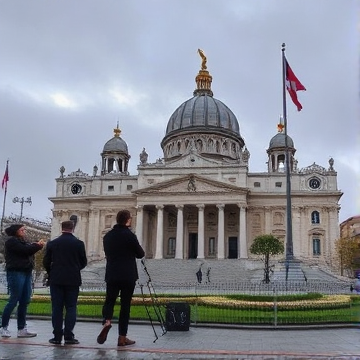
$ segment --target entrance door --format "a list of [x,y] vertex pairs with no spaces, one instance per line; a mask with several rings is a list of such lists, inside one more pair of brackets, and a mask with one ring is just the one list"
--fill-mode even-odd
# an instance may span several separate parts
[[196,259],[198,254],[197,255],[198,243],[198,234],[196,233],[189,233],[189,259]]
[[228,246],[228,258],[231,259],[236,259],[238,256],[238,250],[237,237],[229,237]]

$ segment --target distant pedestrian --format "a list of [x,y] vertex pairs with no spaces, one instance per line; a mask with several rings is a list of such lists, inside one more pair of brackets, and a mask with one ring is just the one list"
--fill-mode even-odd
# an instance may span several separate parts
[[[61,344],[63,336],[65,344],[78,344],[79,342],[75,337],[73,331],[75,326],[76,320],[77,303],[79,292],[79,288],[82,282],[80,270],[86,267],[87,261],[84,243],[73,235],[74,227],[74,222],[70,220],[62,222],[62,235],[49,242],[46,247],[46,251],[43,260],[43,264],[48,274],[50,289],[52,308],[52,321],[54,337],[49,340],[50,343],[57,345]],[[65,319],[63,319],[63,313],[65,307]]]
[[5,252],[6,272],[9,295],[8,301],[2,313],[0,336],[6,338],[11,336],[8,326],[11,314],[17,305],[17,326],[18,330],[17,337],[22,338],[36,337],[36,333],[28,331],[26,323],[27,308],[30,301],[32,290],[32,272],[34,268],[34,254],[42,249],[45,243],[44,241],[30,243],[25,240],[25,233],[26,229],[23,224],[14,224],[4,230],[9,237],[5,242],[4,248]]
[[106,271],[105,275],[106,287],[106,298],[102,309],[103,321],[103,327],[97,338],[97,343],[102,344],[106,341],[108,333],[111,327],[115,302],[120,292],[120,309],[118,325],[118,346],[134,345],[135,341],[128,339],[127,335],[130,312],[131,301],[138,276],[136,258],[143,258],[145,254],[135,234],[129,229],[132,219],[129,210],[123,210],[118,212],[116,219],[117,223],[104,237],[103,242],[104,250],[106,258]]
[[350,287],[351,293],[354,289],[357,294],[360,294],[360,274],[357,274],[354,284],[353,283]]

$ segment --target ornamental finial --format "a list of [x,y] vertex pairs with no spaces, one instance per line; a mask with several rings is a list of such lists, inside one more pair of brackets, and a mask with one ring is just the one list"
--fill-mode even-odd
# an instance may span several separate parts
[[121,129],[119,129],[119,120],[117,123],[117,126],[114,130],[114,137],[119,137],[121,133]]

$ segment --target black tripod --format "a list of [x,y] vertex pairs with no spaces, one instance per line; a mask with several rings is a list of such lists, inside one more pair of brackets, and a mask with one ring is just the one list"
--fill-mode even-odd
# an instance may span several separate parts
[[[144,258],[143,260],[142,258],[141,263],[143,267],[143,270],[147,277],[146,283],[149,293],[151,301],[150,307],[154,310],[158,322],[159,322],[162,332],[161,337],[166,333],[165,322],[163,315],[161,311],[161,305],[159,304],[157,296],[154,289],[150,275],[145,264]],[[144,291],[143,289],[144,285],[139,283],[143,299],[144,305],[152,327],[155,337],[154,344],[158,338],[158,336],[154,326],[153,320],[150,313],[148,305],[146,301]]]

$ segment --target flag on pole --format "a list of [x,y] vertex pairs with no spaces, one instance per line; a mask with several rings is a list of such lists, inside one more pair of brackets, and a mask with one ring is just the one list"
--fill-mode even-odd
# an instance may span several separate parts
[[295,75],[288,63],[286,57],[285,60],[285,77],[286,87],[293,102],[296,106],[298,111],[301,111],[302,107],[302,106],[298,100],[297,95],[297,91],[303,90],[307,90],[306,89],[301,83]]
[[7,160],[6,168],[2,181],[2,189],[7,188],[7,183],[9,180],[8,166],[8,162]]

